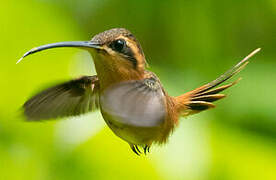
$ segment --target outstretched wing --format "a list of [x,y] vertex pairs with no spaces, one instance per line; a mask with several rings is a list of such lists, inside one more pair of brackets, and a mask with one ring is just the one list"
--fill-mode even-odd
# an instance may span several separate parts
[[249,63],[248,59],[258,52],[261,49],[257,49],[254,51],[237,64],[216,79],[211,82],[193,90],[175,98],[178,110],[182,116],[185,116],[197,113],[210,108],[214,108],[215,106],[213,102],[223,98],[226,96],[223,94],[219,94],[219,93],[235,84],[239,81],[239,79],[232,83],[218,87],[217,86],[229,79],[233,76],[238,73]]
[[51,119],[55,118],[73,116],[82,114],[98,109],[99,105],[99,81],[96,75],[94,76],[86,76],[60,84],[45,90],[41,92],[34,96],[26,102],[23,106],[24,113],[28,120],[33,121]]

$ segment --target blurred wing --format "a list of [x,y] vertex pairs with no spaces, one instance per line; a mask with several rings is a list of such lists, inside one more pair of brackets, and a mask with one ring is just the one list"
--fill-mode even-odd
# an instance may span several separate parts
[[28,120],[33,121],[47,119],[51,119],[55,118],[73,116],[82,114],[98,109],[99,105],[99,81],[97,76],[86,76],[60,84],[45,90],[39,93],[26,102],[23,107],[24,113]]
[[165,108],[164,95],[161,88],[159,84],[156,80],[151,78],[140,81],[130,81],[117,84],[108,89],[102,94],[100,99],[101,103],[102,112],[107,119],[112,119],[113,124],[119,123],[116,125],[125,124],[130,126],[141,127],[155,127],[160,125],[165,119]]

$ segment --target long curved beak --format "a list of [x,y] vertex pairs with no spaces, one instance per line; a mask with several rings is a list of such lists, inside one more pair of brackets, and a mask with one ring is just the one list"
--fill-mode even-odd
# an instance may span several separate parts
[[61,42],[55,43],[44,45],[37,47],[34,48],[27,52],[18,60],[16,64],[18,64],[22,59],[31,54],[48,49],[62,47],[75,47],[85,49],[90,48],[99,49],[103,48],[99,44],[89,41],[70,41],[68,42]]

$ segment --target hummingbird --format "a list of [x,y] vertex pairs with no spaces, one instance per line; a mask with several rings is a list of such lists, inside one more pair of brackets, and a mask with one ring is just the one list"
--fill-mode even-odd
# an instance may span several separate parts
[[184,117],[204,111],[215,107],[214,102],[225,97],[225,95],[220,93],[237,83],[240,79],[225,85],[220,85],[242,70],[249,63],[248,59],[258,52],[260,48],[255,50],[238,63],[216,79],[202,86],[178,96],[170,96],[163,87],[158,77],[153,72],[146,70],[147,66],[146,59],[140,44],[133,34],[129,30],[122,28],[114,28],[95,35],[90,41],[81,41],[61,42],[44,45],[36,47],[25,53],[17,63],[27,56],[46,49],[64,47],[73,47],[83,49],[90,53],[94,62],[97,75],[89,76],[84,76],[54,86],[44,90],[35,95],[25,102],[22,108],[24,115],[28,121],[37,121],[75,116],[87,113],[99,109],[108,127],[120,138],[127,142],[134,153],[138,155],[143,154],[147,154],[153,144],[163,144],[167,142],[170,135],[178,124],[180,117]]

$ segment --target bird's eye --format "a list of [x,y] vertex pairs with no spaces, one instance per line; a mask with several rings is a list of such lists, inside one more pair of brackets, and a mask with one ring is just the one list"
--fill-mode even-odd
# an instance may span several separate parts
[[114,41],[113,41],[110,46],[112,49],[118,52],[122,52],[124,49],[126,45],[126,44],[125,40],[121,39],[119,39]]

